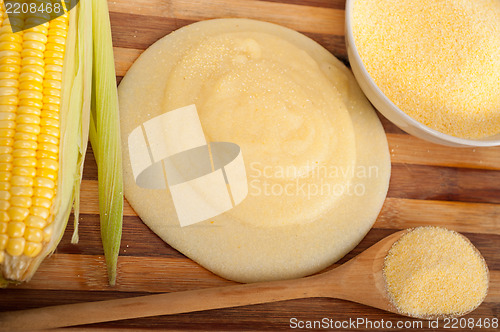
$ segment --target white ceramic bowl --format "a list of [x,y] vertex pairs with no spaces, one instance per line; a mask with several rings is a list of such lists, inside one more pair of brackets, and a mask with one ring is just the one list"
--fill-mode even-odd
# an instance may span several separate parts
[[417,121],[398,108],[392,101],[388,99],[376,84],[367,71],[361,59],[355,44],[354,40],[352,24],[352,15],[353,5],[355,0],[347,0],[345,13],[346,15],[346,42],[349,61],[353,72],[362,90],[377,110],[393,123],[406,132],[415,136],[431,142],[450,146],[461,147],[500,146],[500,134],[490,137],[482,139],[464,139],[445,134],[431,128]]

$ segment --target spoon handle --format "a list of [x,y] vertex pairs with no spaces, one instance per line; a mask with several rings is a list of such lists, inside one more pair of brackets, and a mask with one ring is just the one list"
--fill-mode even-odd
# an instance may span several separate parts
[[54,306],[18,311],[0,313],[0,331],[46,329],[119,320],[162,315],[182,313],[255,304],[300,298],[320,296],[321,292],[321,285],[320,278],[314,276],[306,278],[292,280],[238,285],[225,287],[204,289],[180,292],[158,294],[129,298]]

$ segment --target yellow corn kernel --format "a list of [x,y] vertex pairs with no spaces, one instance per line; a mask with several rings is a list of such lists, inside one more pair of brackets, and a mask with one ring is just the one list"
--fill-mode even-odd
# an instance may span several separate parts
[[3,146],[13,146],[13,144],[14,140],[12,138],[6,137],[0,137],[0,145]]
[[[3,200],[8,201],[11,197],[11,195],[9,191],[0,191],[0,200]],[[2,233],[1,228],[0,226],[0,233]]]
[[38,50],[42,52],[44,52],[46,48],[46,46],[44,43],[37,41],[24,41],[22,47],[25,48],[30,48]]
[[[11,163],[0,163],[0,172],[8,172],[12,170],[12,168],[13,168]],[[9,146],[8,148],[10,148]]]
[[14,221],[12,221],[8,223],[7,230],[7,235],[11,238],[23,237],[26,227],[24,223],[25,222]]
[[31,187],[17,186],[11,186],[10,189],[11,195],[14,196],[25,196],[29,197],[33,196],[34,190],[35,189]]
[[16,96],[0,96],[0,105],[17,105],[19,102],[19,98]]
[[11,196],[10,202],[11,206],[15,207],[26,208],[30,208],[32,204],[32,200],[30,197],[22,196],[13,196],[12,198]]
[[45,58],[56,58],[63,59],[64,57],[64,52],[60,51],[53,50],[48,48],[45,52],[44,54]]
[[9,210],[7,209],[11,206],[10,205],[9,201],[4,200],[0,200],[0,211],[4,211]]
[[[5,112],[0,112],[0,124],[2,127],[3,128],[10,128],[14,129],[15,127],[15,113]],[[45,111],[46,116],[47,115],[51,115],[51,113],[56,113],[54,112]]]
[[5,249],[7,244],[8,239],[8,235],[4,234],[0,234],[0,251]]
[[4,251],[0,251],[0,264],[2,264],[4,262],[5,258],[5,253]]
[[16,140],[27,140],[36,141],[38,137],[36,133],[24,132],[19,131],[19,127],[18,130],[15,135],[14,138]]
[[34,182],[33,177],[23,176],[12,176],[11,178],[11,182],[12,186],[33,186]]
[[35,57],[23,57],[21,63],[23,66],[28,65],[33,65],[42,66],[42,68],[45,64],[43,58]]
[[[9,190],[11,189],[10,182],[8,181],[0,181],[0,190]],[[1,211],[1,207],[0,209]]]
[[[45,79],[43,83],[43,87],[46,88],[60,89],[62,88],[62,84],[61,81],[55,80],[49,80]],[[16,82],[15,79],[14,82]],[[62,61],[62,58],[61,59]]]
[[8,254],[12,256],[19,256],[23,253],[25,245],[26,242],[24,238],[20,237],[21,238],[9,238],[7,242],[6,249],[5,249]]
[[[5,234],[7,233],[8,225],[8,224],[9,223],[1,221],[3,222],[0,222],[0,234]],[[2,250],[1,248],[0,250]]]
[[24,236],[25,239],[30,242],[36,242],[36,243],[44,241],[43,240],[43,232],[40,230],[41,229],[28,227],[25,231]]
[[52,33],[52,29],[47,39],[47,43],[53,43],[61,45],[65,45],[66,43],[66,38],[62,37]]
[[[19,106],[24,106],[35,107],[40,109],[43,107],[43,103],[42,100],[38,99],[28,98],[22,98],[24,99],[19,99]],[[34,77],[38,77],[38,75],[31,73],[26,73],[24,74],[29,74],[33,76]],[[26,77],[26,81],[28,78],[29,77]]]
[[40,133],[50,135],[57,137],[59,137],[59,130],[57,127],[45,126],[41,128]]
[[[44,108],[41,112],[40,115],[41,118],[50,118],[59,121],[60,117],[58,112],[51,111]],[[6,113],[9,114],[11,113]],[[57,144],[56,142],[55,144]]]
[[67,37],[67,33],[66,29],[62,29],[55,27],[53,27],[51,26],[49,31],[52,36],[57,36],[65,38]]
[[32,31],[26,31],[23,36],[24,40],[31,41],[36,41],[44,44],[47,43],[48,39],[47,35],[43,34],[44,33],[35,32],[31,30]]
[[0,163],[11,163],[13,159],[12,155],[4,154],[2,155],[0,155]]
[[27,32],[40,33],[46,35],[48,34],[48,27],[43,25],[38,25],[36,26],[31,28],[25,31]]
[[44,241],[45,242],[49,241],[51,237],[53,231],[53,227],[50,225],[43,229]]
[[37,162],[36,158],[15,158],[13,161],[13,166],[16,167],[18,166],[23,167],[36,167]]
[[[19,74],[19,82],[20,82],[27,81],[25,80],[40,82],[38,83],[43,84],[43,79],[44,79],[43,75],[37,74],[39,73],[27,72],[23,72]],[[42,103],[41,106],[43,106]]]
[[17,95],[19,90],[18,89],[17,87],[1,87],[0,90],[0,95],[5,96],[12,96]]
[[56,154],[58,153],[59,149],[58,145],[49,143],[39,143],[38,145],[38,149],[39,151],[43,151],[50,152]]
[[45,79],[51,80],[55,80],[62,81],[62,73],[60,72],[47,72],[45,76]]
[[43,86],[39,82],[31,80],[25,80],[20,84],[18,89],[21,91],[24,90],[32,91],[30,90],[36,91],[40,93],[43,93]]
[[59,144],[59,140],[58,138],[51,135],[41,134],[39,135],[38,136],[38,143],[48,143],[52,144],[57,145]]
[[41,243],[37,242],[33,242],[27,241],[29,242],[26,242],[23,254],[29,257],[36,257],[41,251],[43,247],[43,246]]
[[[53,104],[60,105],[60,98],[58,97],[48,95],[44,95],[46,96],[43,96],[43,102]],[[59,126],[59,122],[57,121],[52,123],[55,123],[53,124],[51,123],[46,125],[58,127]]]
[[29,106],[19,106],[18,109],[18,114],[26,114],[39,116],[41,115],[41,111],[40,108]]
[[38,167],[41,168],[51,170],[55,172],[57,172],[58,168],[58,162],[50,159],[39,159],[38,162]]
[[8,154],[12,153],[13,149],[12,147],[8,146],[1,146],[0,144],[0,154]]
[[6,223],[10,221],[10,217],[9,217],[7,212],[5,211],[0,211],[0,222],[5,223]]
[[15,129],[16,125],[15,121],[9,120],[0,120],[0,128],[3,129]]
[[52,205],[52,201],[51,200],[39,197],[33,197],[32,200],[32,205],[35,206],[44,207],[42,208],[50,209]]
[[40,217],[44,219],[46,219],[49,217],[50,213],[49,209],[42,207],[35,206],[31,206],[31,207],[28,212],[29,214]]
[[13,148],[12,156],[15,158],[21,158],[32,157],[36,157],[36,150],[27,148],[15,148],[14,150]]
[[21,53],[21,57],[33,57],[44,58],[44,52],[38,50],[32,49],[25,49],[27,48],[23,49]]
[[30,99],[43,100],[44,96],[42,92],[31,90],[20,90],[18,95],[20,100],[23,99]]
[[[36,65],[25,65],[27,66],[22,66],[21,71],[21,73],[32,74],[38,75],[42,77],[43,78],[45,71],[43,67]],[[37,81],[37,77],[33,75],[33,79]],[[32,77],[27,75],[26,79],[30,79],[28,78]]]
[[58,17],[58,18],[51,20],[49,26],[50,32],[51,32],[56,29],[66,31],[67,29],[67,24],[65,20],[60,20],[61,17]]
[[[17,109],[17,104],[15,105],[0,105],[0,111],[2,112],[11,113],[15,113]],[[1,75],[3,73],[0,73],[0,77]]]
[[32,177],[32,178],[36,176],[36,168],[32,167],[16,167],[12,169],[12,174],[13,176],[16,175],[27,177]]
[[11,175],[11,174],[12,173],[3,171],[1,172],[0,173],[0,182],[3,182],[10,181]]
[[35,180],[34,185],[34,187],[38,187],[50,189],[54,189],[55,187],[55,182],[51,180],[40,177],[35,177],[34,180]]
[[45,88],[43,90],[44,97],[46,95],[60,98],[61,96],[61,91],[59,89]]
[[45,178],[49,179],[53,181],[56,181],[57,177],[57,171],[49,169],[43,168],[39,168],[36,173],[36,176]]
[[0,42],[0,49],[4,50],[8,50],[12,51],[21,52],[23,47],[24,46],[16,42],[8,41],[4,41],[6,42]]
[[40,217],[31,215],[26,218],[25,223],[26,226],[32,228],[36,228],[42,230],[47,224],[46,220]]
[[51,159],[57,161],[58,161],[58,154],[52,152],[39,149],[38,151],[37,149],[37,156],[36,154],[37,159]]
[[49,43],[46,45],[46,49],[49,50],[59,52],[64,52],[64,48],[65,48],[64,44],[53,43]]
[[28,208],[13,206],[11,206],[7,211],[11,220],[14,221],[18,221],[23,222],[30,213],[30,209]]
[[45,198],[51,200],[54,196],[54,190],[40,187],[35,187],[33,191],[33,196],[38,197]]
[[[18,87],[19,85],[19,84],[18,80],[10,78],[1,78],[0,76],[0,86],[3,87]],[[56,81],[51,81],[54,82],[58,82]],[[0,62],[1,64],[1,59]]]
[[33,135],[37,135],[39,134],[41,129],[40,126],[41,125],[29,124],[18,124],[16,128],[16,130],[21,132],[35,134]]
[[21,35],[13,33],[4,33],[0,35],[0,42],[13,42],[22,43],[23,38]]
[[40,116],[35,115],[31,114],[21,114],[17,116],[16,121],[17,124],[32,124],[39,125],[40,123]]

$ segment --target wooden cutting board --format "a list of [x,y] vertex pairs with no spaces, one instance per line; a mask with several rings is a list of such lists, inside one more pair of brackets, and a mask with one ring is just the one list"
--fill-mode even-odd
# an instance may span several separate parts
[[[423,225],[440,225],[464,233],[479,249],[488,263],[491,273],[490,292],[484,303],[466,318],[477,324],[500,318],[500,148],[457,149],[434,145],[405,134],[381,116],[389,141],[393,171],[388,196],[382,211],[373,228],[362,242],[338,264],[345,262],[387,235],[402,229]],[[54,254],[44,262],[31,282],[0,291],[0,311],[23,309],[53,305],[128,297],[160,292],[172,292],[235,284],[210,273],[163,242],[144,225],[126,202],[122,244],[119,259],[117,285],[112,288],[108,286],[102,247],[100,243],[96,164],[90,150],[85,165],[82,189],[79,244],[71,245],[72,219],[61,243]],[[347,64],[344,40],[344,1],[340,0],[134,0],[109,0],[118,82],[141,52],[158,39],[176,29],[199,20],[224,17],[245,17],[277,23],[297,30],[314,39]],[[98,324],[84,327],[90,329],[99,328],[108,330],[113,328],[179,330],[266,330],[289,329],[292,317],[302,321],[323,320],[348,323],[357,319],[369,320],[374,328],[383,321],[396,325],[398,321],[420,322],[353,303],[332,299],[316,298],[193,313],[131,320]],[[422,322],[423,330],[428,330],[428,322]],[[358,326],[361,330],[371,325],[367,323]],[[445,328],[441,320],[440,329]]]

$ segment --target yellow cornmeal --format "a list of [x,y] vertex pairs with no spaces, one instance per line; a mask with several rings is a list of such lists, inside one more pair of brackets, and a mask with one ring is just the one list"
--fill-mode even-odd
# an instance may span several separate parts
[[462,315],[476,308],[484,299],[487,293],[489,278],[488,269],[484,260],[480,254],[470,242],[463,236],[453,231],[436,227],[420,227],[412,230],[395,243],[390,250],[385,260],[384,273],[387,289],[392,301],[399,311],[414,317],[425,318],[452,315]]
[[353,8],[353,31],[355,42],[366,69],[383,93],[403,111],[418,121],[441,132],[463,138],[482,138],[500,133],[500,0],[419,0],[357,0]]

